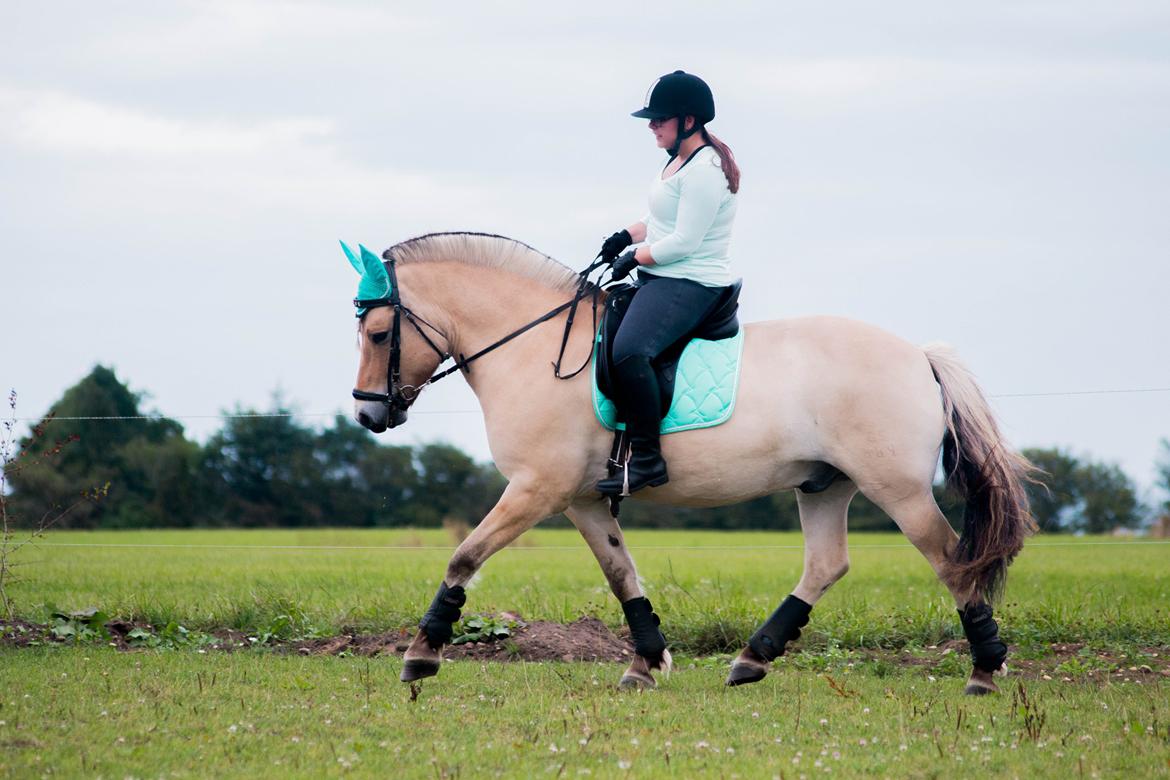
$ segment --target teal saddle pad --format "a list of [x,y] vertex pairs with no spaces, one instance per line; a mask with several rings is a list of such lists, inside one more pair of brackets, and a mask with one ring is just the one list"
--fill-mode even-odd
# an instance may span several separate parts
[[[660,431],[664,434],[715,426],[724,423],[731,417],[736,400],[744,335],[742,326],[735,336],[717,341],[694,339],[685,347],[679,359],[671,405],[662,423]],[[595,366],[591,366],[593,408],[599,422],[609,430],[625,429],[625,424],[616,421],[616,408],[613,402],[600,391],[597,384]]]

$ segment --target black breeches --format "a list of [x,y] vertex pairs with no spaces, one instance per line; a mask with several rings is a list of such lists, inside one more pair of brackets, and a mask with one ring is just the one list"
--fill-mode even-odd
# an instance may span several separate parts
[[717,302],[722,289],[709,287],[689,280],[660,277],[640,273],[641,283],[614,339],[613,358],[616,403],[632,434],[656,434],[661,416],[659,388],[652,361],[697,328],[703,321]]
[[656,358],[701,324],[716,303],[723,288],[706,286],[690,280],[657,277],[640,271],[640,284],[616,335],[613,348],[613,363],[617,365],[632,357],[640,357],[650,361]]

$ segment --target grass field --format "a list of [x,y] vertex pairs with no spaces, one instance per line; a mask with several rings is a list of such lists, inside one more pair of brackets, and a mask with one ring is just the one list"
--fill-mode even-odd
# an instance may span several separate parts
[[[112,616],[164,625],[173,620],[191,629],[226,627],[257,631],[279,615],[298,611],[320,631],[379,630],[413,624],[427,607],[444,572],[453,541],[442,531],[264,531],[60,532],[22,556],[24,581],[12,589],[20,616],[43,623],[52,611],[97,607]],[[1061,642],[1170,644],[1170,544],[1115,544],[1111,539],[1034,538],[1011,568],[1006,599],[997,614],[1010,642],[1023,646]],[[685,652],[703,654],[737,649],[799,579],[802,558],[800,534],[633,531],[626,538],[671,645]],[[900,535],[858,534],[850,536],[852,571],[819,602],[806,635],[806,646],[857,648],[932,644],[959,635],[953,603],[924,560]],[[470,591],[466,613],[514,611],[526,618],[567,622],[583,614],[594,614],[616,628],[623,617],[589,551],[574,530],[536,530],[488,562]]]
[[[1052,537],[1034,539],[1012,568],[1005,603],[997,613],[1016,658],[1044,659],[1054,641],[1085,646],[1065,661],[1001,683],[1003,695],[972,700],[959,695],[969,662],[953,653],[925,666],[892,663],[874,649],[911,654],[961,634],[953,607],[923,559],[896,535],[853,535],[851,573],[818,604],[804,640],[761,684],[725,690],[726,651],[736,648],[794,584],[801,568],[800,538],[797,534],[630,531],[627,539],[672,646],[680,651],[678,669],[656,692],[617,692],[618,664],[451,662],[416,697],[396,679],[401,661],[392,657],[303,657],[259,649],[224,654],[196,647],[121,654],[101,642],[0,649],[0,776],[194,777],[225,774],[465,777],[494,776],[782,777],[849,776],[927,777],[976,771],[1011,776],[1170,776],[1170,678],[1158,674],[1170,649],[1170,545]],[[311,633],[399,628],[417,621],[441,577],[453,541],[442,532],[317,530],[58,533],[22,555],[22,581],[12,590],[20,617],[44,624],[53,611],[98,607],[112,617],[199,630],[229,627],[258,633],[280,616],[295,613]],[[517,611],[525,618],[565,621],[591,613],[617,628],[622,616],[588,550],[573,531],[537,531],[490,561],[470,592],[466,613]],[[1110,649],[1122,665],[1097,677],[1076,673],[1097,664],[1094,649]]]
[[753,687],[724,689],[718,668],[682,669],[656,692],[616,692],[611,665],[449,663],[440,678],[426,682],[416,702],[396,679],[400,661],[393,658],[276,657],[253,652],[199,656],[183,653],[120,654],[100,646],[91,650],[41,648],[8,653],[0,666],[0,775],[22,777],[386,776],[401,777],[755,777],[882,776],[1165,777],[1170,745],[1167,687],[1125,683],[1102,686],[1030,682],[1027,708],[1010,694],[969,700],[956,695],[960,682],[904,672],[883,678],[846,670],[833,677],[843,695],[813,672],[780,671]]

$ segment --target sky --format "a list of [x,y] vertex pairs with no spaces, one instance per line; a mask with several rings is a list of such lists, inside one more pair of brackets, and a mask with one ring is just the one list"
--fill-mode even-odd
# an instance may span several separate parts
[[[1057,446],[1120,465],[1146,490],[1153,483],[1160,438],[1170,437],[1170,392],[1019,396],[1023,394],[1170,388],[1170,256],[1170,4],[1061,0],[967,4],[920,2],[583,4],[515,3],[24,3],[7,9],[0,47],[0,386],[17,389],[20,416],[37,416],[99,361],[150,398],[147,407],[178,417],[197,440],[219,427],[215,414],[234,407],[267,408],[277,389],[313,422],[349,408],[357,362],[352,306],[356,278],[336,246],[339,238],[380,249],[426,231],[470,229],[511,235],[578,269],[590,261],[603,237],[643,215],[650,180],[665,161],[642,120],[630,119],[655,77],[680,67],[703,76],[714,90],[718,115],[710,128],[733,148],[744,175],[732,248],[734,271],[744,279],[741,319],[749,321],[825,313],[869,321],[915,343],[949,341],[977,374],[1016,446]],[[406,427],[382,435],[386,443],[449,441],[487,460],[486,438],[473,394],[453,378],[425,392]]]

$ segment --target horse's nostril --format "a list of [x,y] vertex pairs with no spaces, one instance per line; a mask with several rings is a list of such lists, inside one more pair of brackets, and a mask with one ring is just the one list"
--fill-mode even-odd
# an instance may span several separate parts
[[363,411],[358,413],[358,420],[361,425],[368,428],[371,427],[372,421],[370,417],[366,412]]

